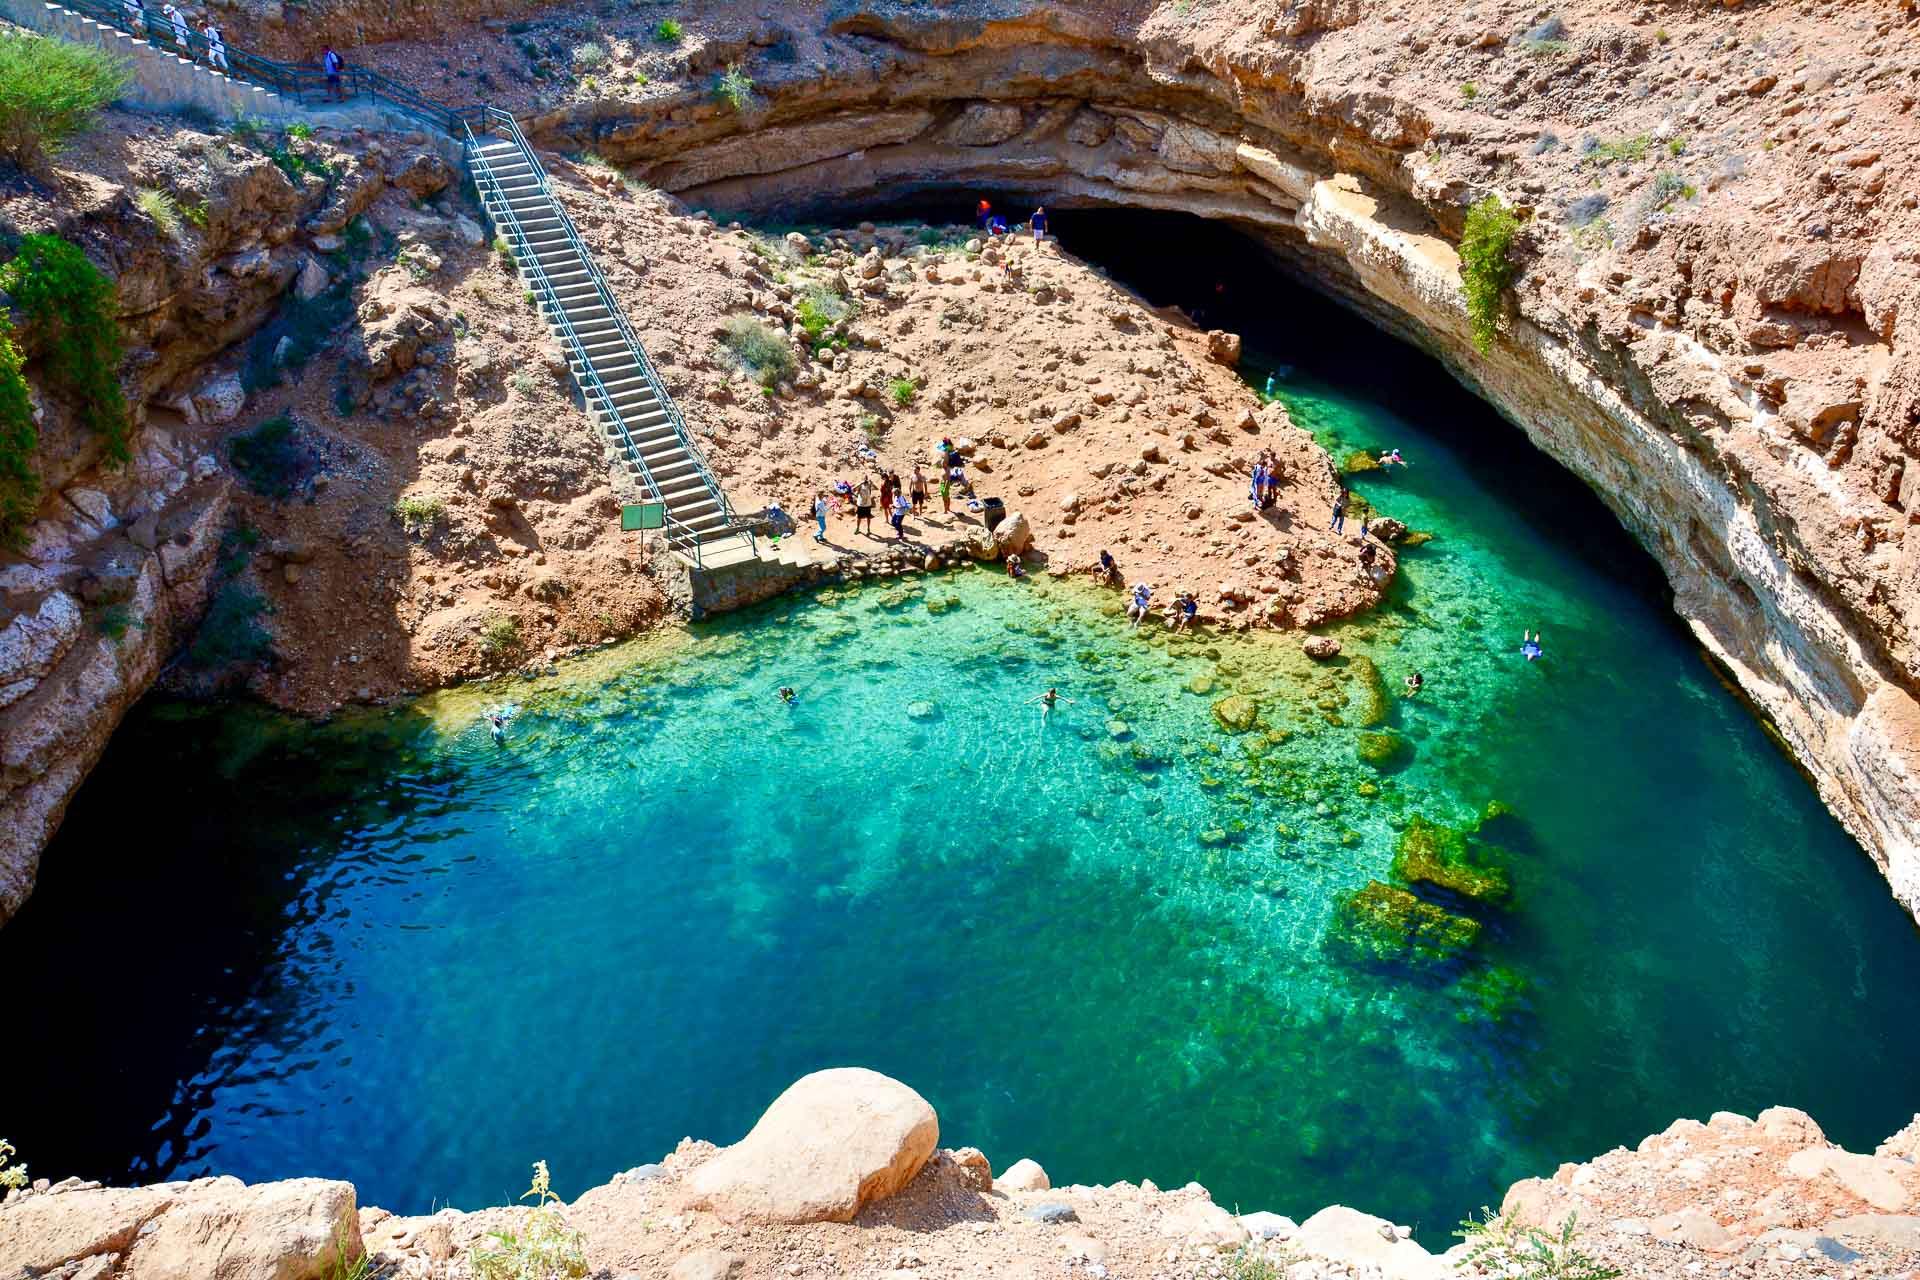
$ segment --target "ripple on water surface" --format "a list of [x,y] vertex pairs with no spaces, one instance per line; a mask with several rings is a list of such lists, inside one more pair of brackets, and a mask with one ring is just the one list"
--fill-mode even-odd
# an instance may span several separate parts
[[[1866,861],[1692,651],[1598,505],[1541,461],[1488,454],[1435,418],[1486,410],[1415,379],[1367,397],[1296,371],[1284,388],[1296,414],[1335,449],[1398,443],[1416,464],[1360,490],[1435,540],[1409,554],[1387,608],[1342,632],[1343,659],[1316,667],[1284,643],[1127,632],[1111,599],[1077,585],[968,572],[782,600],[716,624],[595,655],[552,682],[450,692],[407,709],[301,730],[254,711],[148,706],[131,719],[74,805],[35,900],[0,937],[0,962],[36,976],[10,999],[22,1093],[52,1102],[0,1125],[43,1170],[136,1178],[211,1169],[260,1178],[324,1172],[356,1181],[363,1201],[405,1210],[510,1200],[534,1157],[550,1159],[567,1195],[696,1135],[731,1140],[797,1074],[830,1064],[865,1064],[912,1082],[938,1107],[947,1140],[1043,1161],[1057,1181],[1202,1180],[1222,1203],[1299,1213],[1342,1200],[1415,1222],[1428,1243],[1507,1183],[1711,1110],[1799,1104],[1856,1147],[1891,1132],[1912,1111],[1920,942]],[[1259,724],[1225,733],[1211,706],[1235,691],[1258,700]],[[519,704],[505,750],[475,725],[483,704]],[[1403,953],[1350,921],[1368,913],[1424,941]],[[1530,667],[1515,654],[1520,628],[1547,626],[1548,660]],[[1027,699],[1050,684],[1072,699],[1045,723]],[[1419,901],[1378,888],[1426,876]],[[1429,680],[1418,700],[1398,693],[1412,668]]]

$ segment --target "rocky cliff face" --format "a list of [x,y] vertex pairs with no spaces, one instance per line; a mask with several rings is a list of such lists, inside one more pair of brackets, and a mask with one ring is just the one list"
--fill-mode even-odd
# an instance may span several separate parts
[[372,1274],[424,1280],[469,1280],[477,1252],[498,1253],[509,1238],[542,1242],[540,1273],[703,1280],[853,1276],[933,1277],[1078,1276],[1175,1280],[1283,1274],[1290,1280],[1439,1280],[1521,1274],[1519,1263],[1539,1261],[1527,1233],[1538,1232],[1561,1275],[1600,1273],[1656,1278],[1727,1275],[1897,1276],[1920,1264],[1920,1172],[1914,1161],[1920,1118],[1869,1156],[1830,1146],[1811,1117],[1789,1108],[1676,1122],[1660,1135],[1508,1190],[1497,1227],[1436,1255],[1393,1220],[1334,1205],[1301,1218],[1224,1209],[1198,1183],[1164,1191],[1150,1182],[1055,1186],[1039,1163],[1024,1158],[998,1171],[977,1148],[942,1149],[935,1110],[910,1087],[865,1069],[841,1068],[808,1075],[780,1095],[744,1139],[726,1149],[688,1139],[659,1163],[639,1166],[566,1202],[408,1217],[357,1204],[350,1184],[311,1178],[249,1186],[227,1177],[115,1190],[73,1179],[10,1193],[0,1208],[0,1276],[90,1280],[271,1276],[307,1280],[352,1273],[353,1260],[366,1256]]
[[[20,231],[56,233],[81,246],[116,283],[119,318],[129,353],[122,375],[134,421],[132,464],[103,468],[101,445],[64,401],[44,387],[33,331],[23,333],[40,440],[32,462],[44,496],[21,553],[0,555],[0,920],[10,916],[31,891],[41,850],[119,720],[197,625],[209,598],[235,487],[215,438],[242,410],[248,394],[237,374],[206,369],[209,359],[260,327],[304,269],[321,274],[312,239],[338,229],[392,184],[419,186],[421,156],[402,151],[396,164],[376,145],[357,158],[336,152],[328,179],[311,170],[295,181],[256,147],[119,112],[63,166],[51,187],[21,183],[0,196],[0,212]],[[133,204],[139,188],[171,193],[180,212],[168,228]]]
[[[715,7],[689,66],[693,87],[631,99],[603,94],[535,115],[531,129],[554,145],[595,151],[695,204],[731,210],[803,211],[917,188],[962,187],[1027,193],[1052,205],[1112,204],[1180,209],[1242,225],[1274,256],[1434,354],[1511,418],[1535,442],[1592,483],[1668,571],[1678,610],[1775,727],[1839,818],[1855,832],[1908,908],[1920,913],[1920,662],[1907,620],[1915,595],[1916,551],[1905,546],[1919,468],[1907,467],[1920,402],[1913,111],[1920,65],[1912,27],[1866,5],[1842,5],[1815,15],[1668,6],[1629,14],[1596,4],[1561,6],[1547,22],[1530,6],[1493,4],[1465,11],[1289,1],[1221,7],[1035,5],[1001,0],[939,8],[846,2],[813,16]],[[1466,205],[1498,193],[1527,219],[1513,253],[1521,267],[1503,334],[1484,356],[1467,337],[1455,246]],[[756,99],[737,111],[705,90],[696,67],[726,57],[755,79]]]

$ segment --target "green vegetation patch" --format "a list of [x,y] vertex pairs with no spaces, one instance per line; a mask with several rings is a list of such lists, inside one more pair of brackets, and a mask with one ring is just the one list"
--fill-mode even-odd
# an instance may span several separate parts
[[1477,943],[1482,927],[1479,922],[1422,900],[1409,891],[1374,880],[1345,901],[1336,914],[1333,946],[1350,958],[1364,963],[1395,964],[1432,967],[1454,960]]
[[258,620],[271,612],[270,604],[258,593],[238,581],[228,581],[216,594],[198,634],[188,651],[188,663],[203,670],[217,668],[238,662],[253,662],[265,659],[272,653],[271,637]]
[[97,47],[11,30],[0,31],[0,152],[22,168],[38,168],[77,135],[91,127],[101,110],[122,94],[132,77],[127,62]]
[[1358,721],[1362,727],[1371,728],[1385,723],[1389,716],[1392,704],[1388,696],[1384,679],[1372,659],[1362,654],[1349,659],[1348,669],[1359,686],[1358,696],[1359,700]]
[[744,368],[753,374],[763,386],[769,388],[790,377],[797,366],[791,346],[786,337],[761,320],[747,316],[734,316],[726,320],[721,343]]
[[1361,760],[1383,771],[1398,767],[1412,758],[1412,744],[1399,734],[1388,732],[1361,732],[1356,739],[1356,752]]
[[1498,328],[1504,294],[1515,274],[1508,252],[1519,225],[1516,216],[1498,196],[1489,195],[1469,208],[1460,248],[1462,288],[1473,344],[1483,353],[1490,349]]
[[290,414],[282,413],[266,420],[251,431],[236,434],[228,440],[229,457],[235,470],[250,490],[265,497],[283,499],[291,494],[305,465],[305,452],[298,441],[295,422]]
[[1503,868],[1475,863],[1465,832],[1437,824],[1416,813],[1398,838],[1391,873],[1410,884],[1434,887],[1477,902],[1504,902],[1511,894],[1511,882]]

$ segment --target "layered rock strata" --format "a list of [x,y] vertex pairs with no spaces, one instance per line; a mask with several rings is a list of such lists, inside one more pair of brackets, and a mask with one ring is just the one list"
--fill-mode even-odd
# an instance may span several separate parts
[[[1909,909],[1920,912],[1920,659],[1908,623],[1916,574],[1907,521],[1920,469],[1908,467],[1920,387],[1916,357],[1915,37],[1910,28],[1859,4],[1816,15],[1563,6],[1542,35],[1534,9],[1506,3],[1460,13],[1288,0],[1255,7],[1042,5],[998,0],[941,9],[842,2],[818,25],[776,11],[752,20],[719,6],[712,40],[756,80],[756,100],[744,111],[713,98],[702,82],[628,102],[607,94],[535,115],[530,128],[553,145],[595,151],[693,203],[723,210],[798,211],[947,186],[1012,193],[1059,206],[1106,204],[1182,210],[1236,223],[1300,273],[1436,355],[1545,449],[1592,484],[1667,570],[1679,612],[1762,712]],[[1469,342],[1455,246],[1468,203],[1492,193],[1526,218],[1512,255],[1521,268],[1502,334],[1484,355]]]

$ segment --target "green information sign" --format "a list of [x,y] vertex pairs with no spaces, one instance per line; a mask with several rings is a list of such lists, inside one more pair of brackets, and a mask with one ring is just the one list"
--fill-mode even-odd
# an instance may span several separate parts
[[622,531],[649,530],[656,530],[664,527],[666,514],[664,503],[658,502],[623,505],[621,516]]

